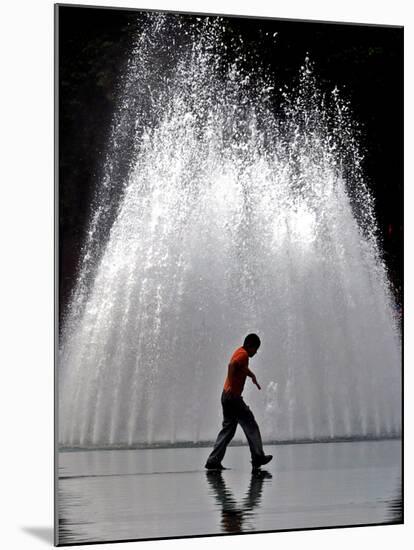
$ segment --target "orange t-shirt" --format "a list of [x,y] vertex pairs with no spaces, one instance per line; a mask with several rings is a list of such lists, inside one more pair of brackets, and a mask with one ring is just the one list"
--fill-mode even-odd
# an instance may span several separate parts
[[229,392],[233,395],[240,396],[243,390],[247,374],[249,357],[247,351],[243,347],[239,347],[232,355],[228,368],[228,372],[223,388],[225,392]]

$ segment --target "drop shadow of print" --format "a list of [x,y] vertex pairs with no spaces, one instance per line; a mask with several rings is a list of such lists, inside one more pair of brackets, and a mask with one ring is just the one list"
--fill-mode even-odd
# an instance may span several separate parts
[[51,545],[53,545],[53,535],[54,531],[53,527],[29,527],[25,526],[20,529],[30,535]]

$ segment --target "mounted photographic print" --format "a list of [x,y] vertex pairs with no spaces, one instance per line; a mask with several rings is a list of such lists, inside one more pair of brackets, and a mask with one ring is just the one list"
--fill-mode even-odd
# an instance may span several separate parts
[[403,27],[63,5],[56,5],[56,192],[55,543],[61,545],[402,523],[403,145]]

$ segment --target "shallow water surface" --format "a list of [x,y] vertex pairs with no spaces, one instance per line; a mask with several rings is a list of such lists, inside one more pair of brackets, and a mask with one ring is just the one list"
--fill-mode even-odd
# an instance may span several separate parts
[[248,446],[230,447],[223,462],[230,469],[220,473],[206,472],[203,467],[210,448],[180,448],[133,450],[112,450],[60,452],[58,458],[58,486],[59,544],[76,544],[81,542],[129,540],[179,536],[267,531],[316,527],[402,522],[401,487],[401,440],[396,440],[265,446],[266,452],[274,455],[274,459],[260,473],[252,474]]

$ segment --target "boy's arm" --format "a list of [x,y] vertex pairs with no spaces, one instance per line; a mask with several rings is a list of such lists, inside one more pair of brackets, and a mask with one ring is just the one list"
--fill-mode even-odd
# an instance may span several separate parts
[[260,391],[261,387],[257,381],[255,374],[246,366],[242,364],[237,361],[234,361],[229,364],[229,375],[232,376],[235,370],[239,368],[243,368],[247,376],[251,378],[253,383],[257,386]]
[[247,367],[247,368],[246,372],[247,376],[251,378],[253,383],[257,386],[260,391],[261,387],[257,381],[255,374]]

